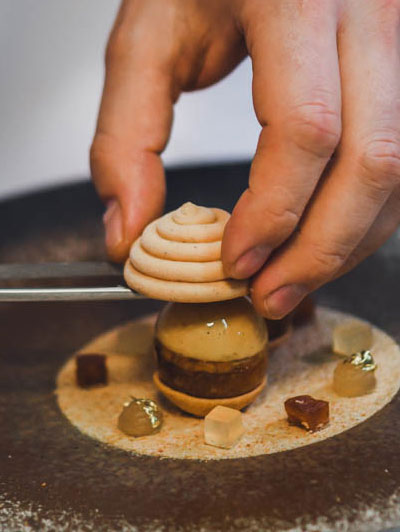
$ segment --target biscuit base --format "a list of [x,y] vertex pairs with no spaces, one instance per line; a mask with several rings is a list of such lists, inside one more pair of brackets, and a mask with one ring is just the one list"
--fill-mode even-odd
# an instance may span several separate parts
[[204,303],[228,300],[244,296],[248,294],[248,282],[240,280],[224,280],[212,282],[187,282],[169,281],[150,277],[136,270],[128,259],[125,264],[124,273],[124,278],[130,288],[150,298],[168,301],[184,303]]
[[204,417],[214,408],[220,405],[240,410],[249,405],[256,399],[266,386],[267,379],[265,377],[258,387],[248,393],[233,397],[216,399],[202,398],[195,397],[173,389],[161,382],[158,372],[153,373],[153,381],[158,390],[170,401],[184,411],[199,417]]

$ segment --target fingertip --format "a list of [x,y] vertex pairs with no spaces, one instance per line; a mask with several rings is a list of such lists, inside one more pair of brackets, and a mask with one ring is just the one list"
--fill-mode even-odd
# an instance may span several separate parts
[[129,246],[124,237],[124,223],[121,206],[119,202],[115,197],[107,202],[107,207],[103,216],[103,220],[105,232],[105,242],[107,250],[107,253],[111,261],[116,262],[122,262],[127,258],[129,251]]
[[158,154],[147,152],[128,153],[122,146],[117,145],[105,138],[101,138],[102,146],[97,141],[96,148],[92,153],[92,174],[94,183],[100,196],[106,204],[106,210],[103,217],[105,233],[105,242],[109,259],[115,262],[123,262],[128,256],[130,247],[135,239],[139,236],[148,223],[161,214],[164,205],[166,190],[163,165]]
[[228,277],[233,277],[231,269],[232,267],[231,252],[229,243],[230,241],[230,225],[231,219],[230,217],[227,223],[226,223],[223,235],[221,249],[221,259],[223,264],[224,270]]
[[119,244],[121,245],[113,246],[114,247],[107,246],[107,255],[110,261],[116,263],[120,264],[124,263],[127,258],[129,255],[129,249],[130,249],[128,245],[123,245]]
[[301,285],[288,285],[279,288],[271,293],[265,296],[263,300],[263,306],[264,310],[263,314],[266,318],[273,319],[281,319],[293,311],[307,294],[308,293],[305,287]]
[[230,276],[236,279],[245,279],[250,277],[257,273],[262,268],[272,251],[272,247],[265,245],[259,245],[250,249],[241,255],[230,267]]
[[225,228],[222,244],[222,259],[225,270],[229,276],[235,279],[246,279],[257,273],[263,266],[274,249],[263,240],[258,230],[257,224],[254,224],[254,218],[251,210],[250,195],[247,190],[241,197],[237,203],[231,217],[228,222]]
[[258,313],[268,319],[274,320],[283,318],[292,312],[311,290],[310,286],[306,283],[298,280],[294,280],[294,277],[286,275],[285,268],[281,268],[274,259],[270,265],[262,270],[254,279],[251,285],[250,293],[254,307]]
[[[163,198],[160,197],[158,201],[148,202],[143,198],[143,203],[135,199],[125,199],[122,208],[118,200],[112,200],[111,206],[107,209],[103,218],[105,229],[105,241],[108,255],[111,261],[120,263],[123,262],[128,258],[130,249],[134,241],[139,238],[143,230],[151,221],[160,216],[163,210]],[[119,207],[113,207],[116,203]],[[111,209],[111,214],[108,213]]]

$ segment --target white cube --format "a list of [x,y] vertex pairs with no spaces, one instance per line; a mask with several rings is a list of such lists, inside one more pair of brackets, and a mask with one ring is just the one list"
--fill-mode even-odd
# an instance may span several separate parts
[[204,424],[204,433],[205,443],[214,446],[228,449],[235,445],[244,432],[241,412],[238,410],[222,406],[217,406],[205,417]]
[[339,355],[348,356],[358,352],[368,350],[371,348],[373,341],[373,335],[371,326],[367,323],[356,320],[350,320],[336,326],[333,332],[333,351]]

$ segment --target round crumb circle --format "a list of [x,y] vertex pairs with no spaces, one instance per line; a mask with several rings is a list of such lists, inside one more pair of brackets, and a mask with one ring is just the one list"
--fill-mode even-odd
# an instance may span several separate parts
[[[294,331],[289,340],[270,354],[267,387],[253,404],[243,412],[244,435],[232,450],[219,449],[205,444],[203,436],[204,421],[181,412],[158,393],[152,380],[155,364],[153,342],[155,315],[127,323],[101,335],[83,347],[78,353],[99,353],[107,355],[108,385],[89,389],[79,388],[76,382],[75,353],[58,373],[56,391],[59,407],[68,420],[83,433],[106,444],[137,454],[183,459],[197,459],[204,460],[248,457],[284,451],[311,444],[334,436],[363,422],[389,403],[400,387],[400,349],[394,340],[380,329],[373,327],[373,344],[371,349],[378,367],[376,371],[377,386],[371,394],[352,398],[339,397],[333,390],[332,381],[333,372],[340,358],[331,352],[332,329],[353,316],[325,308],[318,308],[315,321]],[[156,400],[164,413],[164,423],[161,431],[151,436],[137,438],[128,437],[117,428],[117,423],[124,404],[131,396]],[[309,433],[301,428],[288,425],[283,402],[290,397],[307,394],[330,402],[330,424],[319,432]]]

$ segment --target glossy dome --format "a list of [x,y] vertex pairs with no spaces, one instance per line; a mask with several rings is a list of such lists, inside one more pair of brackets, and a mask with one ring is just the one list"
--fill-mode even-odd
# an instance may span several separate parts
[[156,327],[156,338],[168,349],[187,357],[201,360],[214,361],[230,361],[243,359],[255,355],[264,349],[268,340],[267,328],[264,319],[257,314],[249,301],[245,298],[239,298],[233,300],[202,304],[192,304],[170,303],[160,312]]

